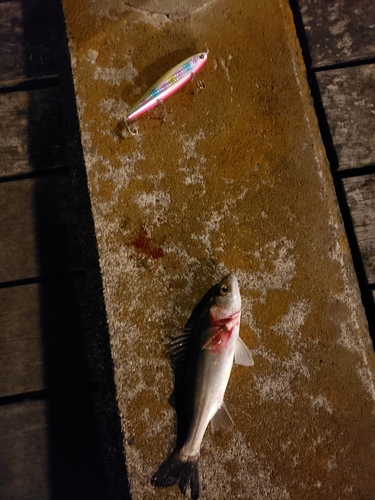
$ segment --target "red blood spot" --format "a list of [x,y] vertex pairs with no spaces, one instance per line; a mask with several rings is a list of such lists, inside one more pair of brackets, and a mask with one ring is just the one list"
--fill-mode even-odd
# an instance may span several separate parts
[[164,254],[162,247],[158,246],[152,244],[151,238],[149,237],[145,228],[141,228],[136,239],[129,243],[142,252],[141,253],[156,259],[163,258]]
[[229,331],[224,330],[226,329],[220,328],[219,330],[206,344],[211,350],[213,354],[215,354],[220,350],[225,349],[226,346],[231,335],[233,329]]
[[211,349],[212,353],[214,354],[225,349],[232,334],[235,327],[239,325],[240,321],[240,310],[227,317],[217,319],[210,316],[210,326],[214,328],[215,330],[212,336],[208,339],[203,348],[207,348]]

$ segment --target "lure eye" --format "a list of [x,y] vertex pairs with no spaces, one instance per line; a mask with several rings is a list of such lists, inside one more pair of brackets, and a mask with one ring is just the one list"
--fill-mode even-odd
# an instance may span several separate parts
[[225,295],[228,291],[228,287],[226,285],[222,285],[220,290],[220,294],[223,295]]
[[204,59],[205,55],[204,57],[204,54],[200,54],[199,57],[200,59]]

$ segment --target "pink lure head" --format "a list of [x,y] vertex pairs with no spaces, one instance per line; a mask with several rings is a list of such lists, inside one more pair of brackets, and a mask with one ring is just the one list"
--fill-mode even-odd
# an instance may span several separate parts
[[203,66],[206,62],[208,57],[209,52],[208,50],[205,52],[199,53],[192,57],[192,69],[194,73],[197,73]]

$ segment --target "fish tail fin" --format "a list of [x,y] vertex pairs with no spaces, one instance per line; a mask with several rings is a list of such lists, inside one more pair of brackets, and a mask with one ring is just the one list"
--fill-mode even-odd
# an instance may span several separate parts
[[175,450],[170,456],[159,468],[153,476],[151,480],[151,484],[156,487],[168,487],[177,484],[184,495],[190,485],[190,494],[192,500],[198,500],[200,492],[199,481],[199,472],[198,467],[199,455],[187,459],[183,459],[179,451]]

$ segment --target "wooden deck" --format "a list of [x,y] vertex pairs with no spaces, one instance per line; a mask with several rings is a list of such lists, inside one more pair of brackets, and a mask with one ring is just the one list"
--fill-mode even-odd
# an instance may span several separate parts
[[291,4],[294,14],[297,31],[303,51],[308,77],[326,151],[330,163],[338,200],[347,233],[372,339],[375,340],[375,143],[375,53],[374,44],[375,4],[370,0],[340,0],[318,3],[312,0],[292,0]]
[[101,433],[102,412],[98,395],[98,372],[94,358],[93,333],[80,246],[77,236],[77,227],[63,118],[63,109],[54,51],[52,14],[48,0],[0,2],[0,359],[0,499],[87,498],[106,498],[103,444]]
[[[0,499],[86,499],[124,497],[126,476],[120,465],[119,430],[115,417],[115,401],[110,380],[110,362],[103,363],[103,356],[97,358],[92,309],[100,304],[100,298],[96,297],[98,273],[95,251],[88,254],[87,238],[93,238],[92,227],[82,233],[77,216],[88,205],[72,187],[71,177],[77,173],[72,162],[80,161],[79,151],[68,151],[67,142],[72,147],[72,130],[66,136],[64,124],[65,98],[72,88],[61,82],[69,81],[69,72],[64,63],[56,64],[55,54],[61,55],[62,38],[54,39],[54,33],[61,33],[58,16],[48,0],[0,0],[0,452]],[[312,0],[293,0],[291,3],[303,51],[314,100],[350,244],[371,334],[375,340],[375,57],[373,38],[375,19],[375,6],[371,0],[338,0],[327,2],[324,7]],[[104,336],[100,338],[102,354],[108,351]]]

